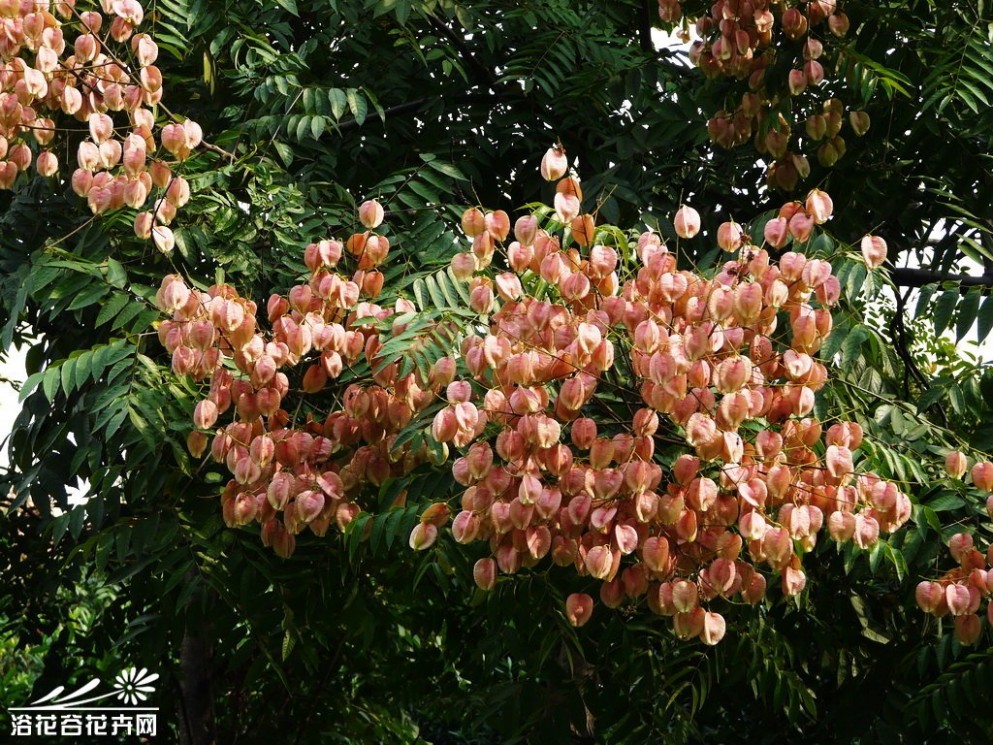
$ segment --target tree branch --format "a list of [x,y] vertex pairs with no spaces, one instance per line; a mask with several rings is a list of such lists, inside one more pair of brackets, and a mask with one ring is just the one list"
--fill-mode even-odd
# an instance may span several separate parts
[[989,271],[981,275],[974,275],[952,274],[926,269],[898,267],[890,270],[891,280],[897,285],[907,287],[922,287],[926,285],[944,282],[954,282],[963,287],[979,286],[986,287],[993,287],[993,272]]
[[653,53],[656,51],[651,32],[652,25],[651,22],[651,10],[654,3],[650,0],[643,0],[641,17],[640,40],[641,50],[647,53]]

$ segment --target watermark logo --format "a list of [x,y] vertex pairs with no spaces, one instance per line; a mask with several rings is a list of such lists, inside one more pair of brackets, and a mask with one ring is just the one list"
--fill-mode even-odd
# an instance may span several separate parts
[[12,736],[79,736],[96,737],[145,736],[154,737],[157,733],[157,715],[160,708],[144,705],[155,690],[153,684],[160,675],[132,667],[122,671],[115,678],[110,692],[90,696],[103,682],[96,678],[67,694],[63,685],[25,707],[13,707],[9,709],[12,719]]

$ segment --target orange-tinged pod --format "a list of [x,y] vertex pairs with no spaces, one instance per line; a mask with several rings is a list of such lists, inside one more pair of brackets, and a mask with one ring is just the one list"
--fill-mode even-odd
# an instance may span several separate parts
[[570,224],[571,232],[572,236],[578,244],[584,247],[590,246],[593,242],[595,231],[595,221],[592,215],[588,214],[583,214],[573,218]]
[[592,597],[584,593],[573,593],[567,597],[565,605],[566,617],[570,624],[575,627],[580,627],[586,624],[591,618],[594,608],[594,601]]

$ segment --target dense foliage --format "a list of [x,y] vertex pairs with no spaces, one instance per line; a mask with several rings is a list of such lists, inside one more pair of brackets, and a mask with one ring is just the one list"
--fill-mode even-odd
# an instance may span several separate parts
[[[940,461],[954,448],[977,458],[991,447],[991,375],[940,336],[990,331],[989,109],[991,56],[983,4],[918,0],[843,3],[851,29],[843,38],[810,28],[824,44],[824,82],[784,96],[808,44],[775,36],[765,101],[812,155],[799,197],[815,185],[833,194],[837,213],[820,245],[843,290],[833,329],[819,352],[832,371],[814,411],[820,419],[836,412],[865,430],[859,465],[897,483],[913,504],[908,526],[867,553],[819,544],[805,592],[746,614],[717,647],[685,646],[644,608],[598,614],[577,632],[561,612],[571,580],[553,569],[498,583],[488,597],[473,590],[473,554],[441,539],[427,555],[408,552],[407,539],[427,504],[456,492],[450,472],[424,467],[405,488],[385,481],[342,540],[301,539],[287,561],[261,548],[257,532],[225,529],[216,496],[228,474],[187,454],[188,423],[201,392],[175,372],[151,325],[159,316],[152,303],[162,276],[176,271],[201,289],[227,281],[261,304],[270,290],[286,292],[308,275],[299,247],[356,230],[354,197],[379,199],[393,231],[383,282],[399,294],[445,292],[434,278],[450,263],[460,233],[451,229],[467,205],[527,211],[552,196],[531,177],[546,146],[560,139],[584,176],[582,210],[607,223],[645,226],[676,243],[670,217],[683,202],[703,206],[701,239],[680,245],[679,266],[712,275],[729,258],[717,243],[719,224],[772,211],[790,197],[766,187],[766,166],[751,136],[729,149],[711,144],[706,121],[740,105],[749,83],[732,75],[706,78],[676,51],[657,51],[651,41],[657,10],[642,2],[452,2],[283,0],[275,3],[163,0],[147,10],[142,26],[156,40],[168,109],[156,108],[156,126],[191,118],[201,125],[204,139],[176,169],[194,195],[171,224],[176,250],[168,256],[133,231],[133,209],[93,210],[73,193],[70,168],[57,178],[19,168],[14,192],[0,192],[3,346],[28,345],[30,381],[13,432],[2,545],[5,591],[0,607],[3,688],[7,705],[125,660],[157,669],[185,703],[174,719],[180,737],[200,742],[203,726],[223,739],[322,741],[504,740],[723,740],[747,726],[753,741],[783,741],[801,730],[816,741],[989,739],[989,713],[976,703],[991,683],[988,631],[969,649],[918,610],[913,587],[951,566],[942,543],[963,530],[985,544],[991,535],[979,492],[946,475]],[[834,98],[846,108],[842,127],[856,128],[846,114],[865,111],[871,124],[829,169],[806,140],[807,116]],[[890,273],[870,273],[852,248],[867,231],[885,237]],[[67,116],[56,159],[70,164],[90,130]],[[69,506],[65,493],[81,478],[90,497],[85,506]],[[710,13],[712,4],[684,2],[684,14]],[[923,286],[912,309],[908,289]]]

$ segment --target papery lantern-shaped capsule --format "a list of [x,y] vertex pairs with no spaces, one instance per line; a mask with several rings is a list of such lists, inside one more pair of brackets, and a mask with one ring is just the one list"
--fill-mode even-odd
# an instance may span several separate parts
[[194,430],[190,432],[187,438],[187,449],[194,458],[200,458],[205,452],[208,442],[206,435],[202,432]]
[[788,84],[791,95],[796,96],[803,92],[806,88],[808,83],[808,77],[802,69],[791,69],[788,76]]
[[473,569],[473,577],[476,584],[479,588],[485,591],[489,591],[494,587],[496,580],[497,568],[496,561],[492,558],[482,558],[475,563]]
[[956,616],[953,621],[956,639],[963,645],[970,645],[975,643],[979,638],[982,631],[981,620],[979,616],[975,614]]
[[645,408],[641,408],[634,414],[632,425],[632,430],[636,435],[650,437],[654,435],[658,428],[659,424],[659,419],[657,413],[651,409]]
[[472,542],[477,538],[481,526],[481,522],[478,515],[469,511],[464,510],[458,513],[452,523],[452,530],[453,536],[458,543],[466,544]]
[[887,257],[887,244],[883,239],[877,236],[866,235],[861,242],[861,252],[864,260],[869,269],[873,269],[877,268],[883,264]]
[[410,548],[417,550],[425,550],[431,547],[437,539],[438,535],[438,528],[432,523],[419,522],[414,528],[410,534],[409,543]]
[[469,401],[472,396],[472,388],[470,381],[461,380],[449,383],[446,388],[446,399],[453,404],[465,402]]
[[602,246],[595,246],[590,250],[589,263],[591,274],[600,277],[606,277],[616,268],[618,259],[616,251],[610,247]]
[[962,479],[968,468],[967,459],[965,455],[958,451],[952,451],[945,457],[945,471],[952,479]]
[[58,159],[52,151],[45,150],[40,153],[36,161],[36,169],[39,175],[43,177],[48,177],[54,175],[58,170]]
[[850,21],[848,17],[845,13],[834,13],[828,17],[828,23],[831,33],[840,38],[845,36],[848,32],[850,27]]
[[485,215],[484,220],[487,231],[493,240],[504,242],[510,233],[510,226],[509,217],[505,211],[501,210],[496,210]]
[[967,533],[956,533],[949,540],[948,546],[950,554],[955,561],[961,562],[964,556],[974,548],[974,541],[972,536]]
[[788,596],[794,596],[802,592],[806,584],[806,575],[801,569],[791,566],[787,566],[782,574],[782,585],[784,594]]
[[575,195],[558,192],[554,198],[554,205],[557,219],[561,222],[566,223],[570,222],[573,218],[579,214],[581,207],[581,202]]
[[515,241],[508,246],[507,253],[508,265],[516,272],[520,273],[525,271],[530,265],[535,255],[533,246]]
[[384,216],[384,210],[377,200],[367,200],[361,204],[358,210],[359,219],[363,226],[371,230],[375,229],[383,222]]
[[574,421],[571,426],[571,438],[574,445],[581,450],[589,450],[597,440],[597,426],[595,420],[588,418],[579,418]]
[[479,209],[474,207],[466,210],[462,215],[461,224],[464,232],[471,238],[486,232],[485,214]]
[[469,281],[476,270],[476,257],[471,253],[466,252],[457,254],[452,258],[451,265],[452,272],[456,279],[463,281]]
[[919,607],[926,612],[933,613],[940,607],[945,598],[944,590],[940,584],[936,582],[926,581],[921,581],[915,589],[915,598]]
[[570,624],[575,627],[580,627],[586,624],[590,619],[592,615],[594,607],[594,601],[592,597],[584,593],[573,593],[567,597],[565,605],[566,617]]
[[559,145],[555,145],[547,150],[541,161],[540,168],[540,175],[547,181],[556,181],[564,176],[568,169],[568,161],[565,150]]
[[753,372],[753,366],[749,357],[739,356],[725,358],[716,368],[714,372],[714,381],[718,390],[722,393],[734,393],[742,389],[751,379]]
[[701,228],[701,218],[698,212],[693,208],[683,204],[676,213],[673,221],[676,233],[681,238],[686,239],[690,239],[697,235]]
[[744,235],[743,229],[739,224],[732,222],[725,222],[719,226],[717,234],[717,241],[722,250],[728,252],[732,252],[738,249],[741,245]]
[[765,596],[767,586],[767,582],[763,574],[757,571],[752,571],[742,584],[741,594],[743,599],[750,604],[755,604],[761,601]]
[[688,454],[683,454],[678,457],[674,463],[672,471],[678,483],[682,485],[687,485],[696,477],[699,470],[700,462],[699,458]]
[[173,251],[175,244],[175,237],[171,229],[163,225],[159,225],[152,228],[151,233],[152,240],[155,246],[164,254],[168,255]]
[[696,607],[688,612],[680,612],[675,614],[673,618],[673,628],[675,633],[678,638],[684,641],[695,638],[702,633],[705,621],[706,613],[701,607]]
[[194,410],[193,420],[195,425],[200,429],[208,429],[212,427],[216,421],[218,416],[218,410],[216,405],[211,399],[204,399],[197,404]]
[[762,539],[768,529],[768,524],[763,515],[755,510],[744,514],[739,519],[739,531],[743,538],[750,541]]
[[861,111],[853,111],[849,113],[849,122],[856,136],[863,136],[869,129],[871,121],[868,113]]
[[446,407],[437,413],[432,424],[432,436],[436,441],[444,443],[452,441],[458,432],[459,426],[454,410],[450,407]]
[[855,515],[851,513],[839,511],[834,511],[828,517],[828,532],[832,539],[839,543],[843,543],[852,539],[855,533],[856,525]]
[[971,612],[970,608],[972,601],[970,590],[967,586],[959,584],[949,584],[945,589],[945,601],[948,606],[950,613],[955,616],[962,616]]
[[642,548],[642,559],[651,571],[660,573],[665,571],[669,560],[670,548],[668,540],[662,536],[652,536],[644,541]]
[[781,248],[786,245],[790,237],[788,220],[783,217],[779,217],[769,220],[764,227],[764,238],[767,243],[775,248]]
[[522,245],[529,246],[533,245],[537,235],[538,223],[537,218],[533,215],[524,215],[515,222],[514,229],[514,233],[515,237]]
[[686,580],[680,580],[672,584],[672,603],[677,612],[685,613],[697,607],[699,601],[698,588],[695,584]]
[[880,528],[878,521],[873,517],[866,517],[863,513],[855,516],[855,529],[853,538],[857,546],[862,549],[871,548],[878,540]]
[[469,304],[471,309],[479,314],[487,314],[492,310],[494,299],[493,290],[488,286],[482,284],[475,287],[471,290]]
[[634,552],[638,545],[639,539],[637,530],[633,526],[629,525],[617,524],[614,529],[615,539],[615,544],[622,555],[628,555]]
[[971,472],[972,482],[976,488],[989,492],[993,492],[993,463],[989,462],[979,462],[974,465]]
[[725,619],[719,613],[711,612],[705,612],[700,636],[701,641],[708,645],[713,646],[720,642],[725,635],[726,629]]
[[782,564],[791,554],[793,548],[790,534],[785,528],[779,527],[772,527],[767,530],[762,540],[762,548],[770,564],[775,567]]
[[833,202],[830,196],[826,193],[818,189],[814,189],[807,195],[805,205],[806,211],[817,225],[825,223],[832,216],[833,210]]

